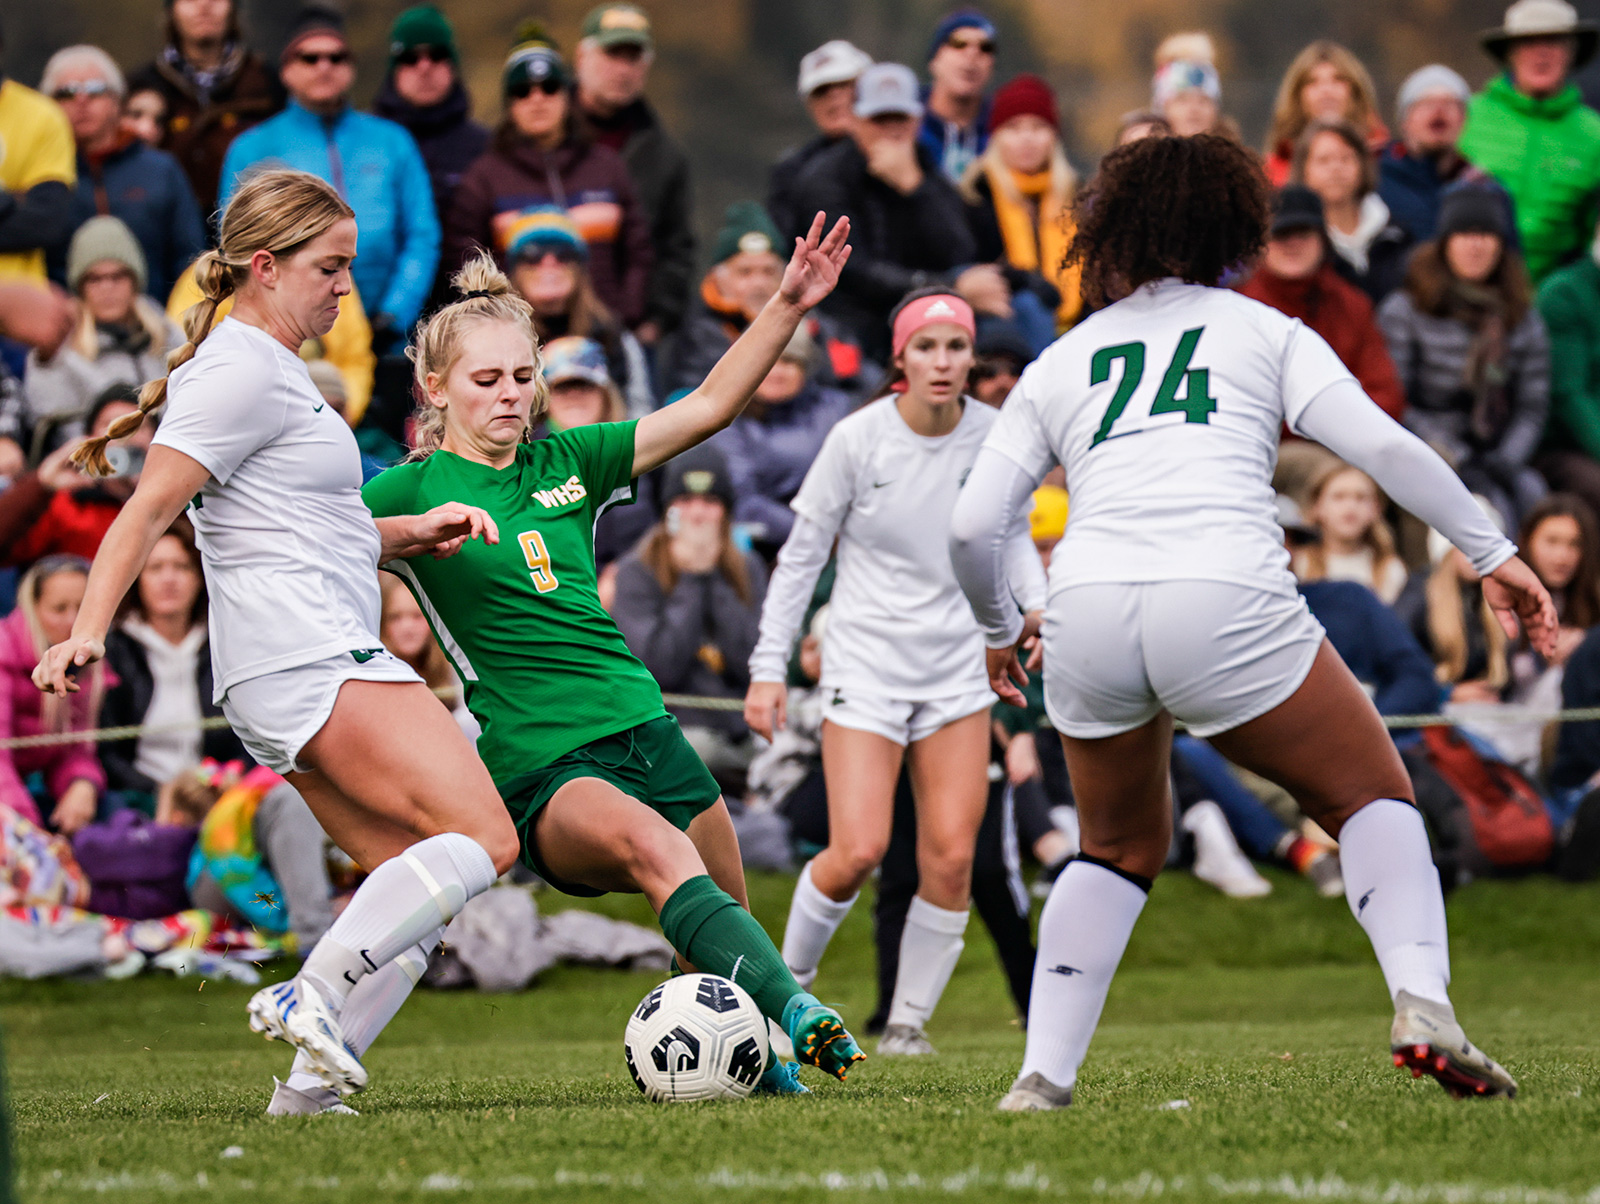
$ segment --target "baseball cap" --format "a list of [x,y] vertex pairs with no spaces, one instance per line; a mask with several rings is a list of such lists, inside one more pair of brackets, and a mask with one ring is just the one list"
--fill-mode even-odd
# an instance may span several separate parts
[[627,44],[648,49],[654,46],[650,18],[641,8],[629,3],[613,3],[598,6],[590,11],[583,22],[581,35],[584,40],[593,39],[603,50]]
[[798,93],[804,99],[820,87],[855,80],[872,64],[872,58],[847,40],[835,39],[810,52],[802,58],[799,70]]
[[1324,228],[1325,221],[1323,205],[1319,196],[1310,189],[1300,185],[1287,185],[1279,191],[1273,202],[1270,233],[1274,237],[1297,230]]
[[550,386],[576,380],[603,387],[612,383],[604,350],[597,341],[578,336],[565,336],[546,343],[543,349],[543,377]]
[[700,444],[668,462],[663,471],[660,496],[663,503],[670,503],[680,497],[692,495],[714,497],[722,501],[726,508],[731,511],[736,500],[726,459],[721,450],[711,444]]
[[908,66],[896,63],[879,62],[865,68],[857,78],[857,90],[854,112],[857,117],[864,119],[890,114],[902,114],[919,120],[923,113],[916,76]]

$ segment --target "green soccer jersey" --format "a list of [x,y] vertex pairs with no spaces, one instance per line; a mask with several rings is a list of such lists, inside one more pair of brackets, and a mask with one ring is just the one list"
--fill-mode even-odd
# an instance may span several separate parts
[[457,555],[441,561],[425,555],[386,564],[407,583],[465,684],[467,705],[484,729],[477,748],[499,787],[583,745],[665,714],[659,687],[628,646],[598,597],[593,531],[598,516],[610,505],[633,500],[634,421],[578,427],[518,448],[515,462],[500,471],[445,451],[385,471],[366,485],[362,494],[376,518],[418,514],[450,501],[486,509],[500,528],[498,545],[469,540]]

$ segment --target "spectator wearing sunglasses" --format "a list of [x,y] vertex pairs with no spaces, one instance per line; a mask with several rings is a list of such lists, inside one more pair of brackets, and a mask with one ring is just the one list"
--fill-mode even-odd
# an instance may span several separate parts
[[625,162],[618,152],[593,140],[576,119],[570,89],[572,78],[569,66],[538,23],[529,22],[522,27],[502,72],[505,113],[488,150],[467,172],[457,189],[445,227],[445,261],[453,270],[482,247],[505,261],[523,218],[551,206],[562,209],[579,230],[588,248],[588,276],[597,297],[631,330],[645,320],[653,257],[649,224]]
[[356,76],[342,16],[329,8],[307,7],[298,17],[282,53],[281,74],[291,98],[284,112],[241,135],[229,149],[224,164],[221,202],[224,207],[251,167],[269,164],[303,170],[329,182],[354,212],[358,227],[357,256],[350,271],[367,310],[379,355],[395,349],[415,322],[432,288],[439,261],[440,231],[428,170],[411,134],[390,120],[352,110],[348,98]]
[[204,218],[215,212],[223,160],[230,143],[241,133],[278,112],[284,105],[284,94],[275,72],[242,43],[235,0],[166,0],[167,42],[155,60],[133,74],[129,82],[130,95],[154,91],[164,99],[164,128],[160,146],[175,157],[186,174]]
[[984,152],[988,139],[990,98],[986,95],[994,73],[996,28],[987,16],[974,9],[961,9],[946,16],[937,26],[929,46],[927,67],[930,81],[923,94],[923,114],[918,140],[952,183],[960,180],[970,163]]
[[[5,148],[0,160],[0,248],[0,282],[27,281],[42,284],[46,281],[46,249],[63,248],[72,231],[68,211],[69,191],[76,181],[73,132],[60,108],[44,96],[12,79],[0,77],[0,144]],[[0,35],[0,53],[5,47]]]
[[436,212],[442,224],[448,214],[451,196],[468,168],[489,146],[490,131],[471,119],[472,101],[461,79],[459,53],[451,23],[433,4],[421,4],[403,11],[392,24],[389,36],[390,68],[372,108],[376,114],[404,126],[416,141],[431,178]]
[[[77,181],[70,204],[71,227],[76,230],[94,216],[114,216],[126,224],[142,250],[148,277],[143,291],[163,301],[182,272],[206,247],[199,207],[181,167],[171,155],[149,146],[122,125],[122,107],[127,88],[121,71],[105,51],[92,45],[76,45],[57,52],[46,64],[40,87],[65,110],[76,141]],[[50,262],[52,277],[65,278],[65,247]]]

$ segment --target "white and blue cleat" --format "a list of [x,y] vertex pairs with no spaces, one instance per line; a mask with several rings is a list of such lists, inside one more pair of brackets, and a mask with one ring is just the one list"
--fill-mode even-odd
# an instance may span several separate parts
[[360,1060],[345,1042],[339,1023],[317,990],[302,975],[292,979],[260,990],[252,998],[248,1006],[250,1028],[272,1040],[283,1040],[305,1054],[312,1070],[327,1088],[343,1096],[364,1090],[369,1077]]

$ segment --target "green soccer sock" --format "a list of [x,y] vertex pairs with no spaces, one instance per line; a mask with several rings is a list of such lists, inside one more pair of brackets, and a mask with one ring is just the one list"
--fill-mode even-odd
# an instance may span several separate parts
[[669,897],[658,916],[665,936],[682,957],[701,971],[728,978],[749,993],[764,1015],[781,1025],[786,1004],[803,991],[760,923],[705,874],[687,880]]

